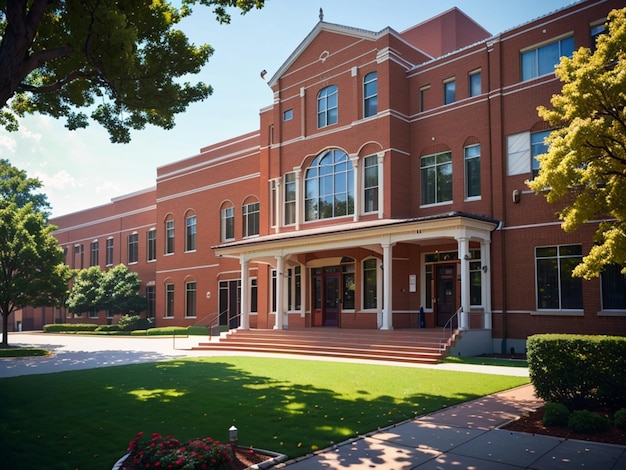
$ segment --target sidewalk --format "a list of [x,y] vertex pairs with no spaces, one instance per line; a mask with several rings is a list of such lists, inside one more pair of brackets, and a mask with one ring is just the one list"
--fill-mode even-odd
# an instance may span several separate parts
[[[327,469],[356,470],[378,468],[385,470],[419,469],[424,470],[447,469],[455,470],[538,469],[559,469],[592,468],[604,470],[626,469],[626,446],[595,443],[506,431],[497,428],[524,413],[541,406],[541,401],[535,397],[532,384],[487,396],[379,430],[303,457],[277,465],[272,468],[292,470]],[[32,333],[9,333],[9,343],[14,344],[43,346],[54,351],[51,357],[0,359],[0,378],[7,377],[165,360],[178,357],[207,356],[206,351],[189,351],[190,342],[186,338],[132,337],[100,337],[59,335]],[[409,365],[405,366],[522,376],[529,376],[526,368],[480,366],[448,363],[433,365]],[[288,356],[302,360],[325,360],[329,358],[307,358],[303,356]]]
[[308,470],[325,468],[354,470],[378,468],[391,470],[412,469],[428,470],[451,469],[457,470],[464,469],[490,470],[503,469],[534,469],[538,470],[588,468],[607,470],[626,469],[626,446],[558,439],[553,437],[505,431],[497,428],[515,418],[525,411],[535,409],[541,405],[541,401],[535,397],[532,384],[521,387],[488,396],[380,430],[298,459],[280,464],[274,468],[292,470]]

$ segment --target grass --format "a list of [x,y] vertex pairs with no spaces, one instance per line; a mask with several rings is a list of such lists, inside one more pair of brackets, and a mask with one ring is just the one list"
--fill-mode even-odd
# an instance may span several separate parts
[[234,424],[239,430],[239,445],[268,449],[296,457],[363,433],[497,391],[528,383],[526,378],[412,368],[302,360],[241,357],[213,357],[104,368],[0,379],[0,453],[3,467],[15,470],[36,468],[57,469],[110,469],[115,461],[124,453],[129,441],[140,431],[170,434],[181,440],[207,436],[226,442],[229,427]]
[[39,356],[46,356],[50,354],[49,350],[39,348],[21,347],[14,347],[10,346],[7,348],[0,348],[0,358],[24,357]]
[[505,358],[483,357],[479,356],[473,357],[462,357],[448,356],[444,359],[444,362],[466,364],[483,365],[498,366],[515,367],[528,368],[528,361],[524,359],[509,359]]

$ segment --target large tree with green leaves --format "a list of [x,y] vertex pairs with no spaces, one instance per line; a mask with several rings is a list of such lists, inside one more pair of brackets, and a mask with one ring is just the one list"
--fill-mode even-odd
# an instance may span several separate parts
[[100,311],[105,310],[109,312],[125,314],[132,313],[139,313],[147,308],[147,299],[139,294],[141,283],[136,272],[130,271],[124,264],[120,264],[106,271],[102,271],[100,267],[96,266],[80,270],[76,274],[67,302],[67,306],[72,313],[83,313],[91,311]]
[[175,115],[184,111],[192,103],[203,100],[213,92],[209,85],[185,81],[189,75],[198,73],[214,51],[208,44],[194,46],[177,26],[198,5],[210,6],[220,23],[230,23],[230,7],[245,13],[264,6],[264,0],[181,0],[178,8],[163,0],[0,0],[0,126],[12,131],[18,128],[18,118],[28,113],[40,113],[64,119],[69,130],[87,127],[90,117],[107,129],[112,142],[129,142],[131,129],[139,130],[150,124],[169,129],[173,127]]
[[555,128],[547,139],[549,152],[539,157],[540,169],[538,176],[527,184],[536,192],[544,194],[549,202],[565,201],[563,209],[559,211],[563,229],[570,232],[590,221],[601,220],[595,235],[595,244],[574,271],[574,275],[588,279],[599,276],[605,266],[612,263],[623,267],[622,272],[626,274],[626,9],[612,11],[608,16],[607,33],[598,38],[595,51],[584,48],[577,50],[571,59],[563,57],[555,73],[563,83],[561,94],[552,96],[551,107],[539,107],[539,115]]

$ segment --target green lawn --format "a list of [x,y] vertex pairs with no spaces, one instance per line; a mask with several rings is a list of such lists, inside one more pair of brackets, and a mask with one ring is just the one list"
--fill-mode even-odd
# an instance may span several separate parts
[[209,436],[226,442],[229,426],[234,425],[239,428],[239,444],[276,451],[295,457],[366,432],[497,391],[528,383],[527,378],[453,372],[426,369],[301,360],[239,357],[216,357],[104,368],[0,379],[0,453],[3,467],[14,470],[40,468],[97,470],[110,468],[138,431],[170,434],[181,440]]

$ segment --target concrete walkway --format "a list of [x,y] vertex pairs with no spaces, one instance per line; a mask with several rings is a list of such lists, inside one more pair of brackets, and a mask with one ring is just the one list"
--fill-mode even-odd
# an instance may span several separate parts
[[[480,470],[505,469],[561,469],[590,468],[606,470],[626,469],[626,446],[603,444],[506,431],[497,427],[541,405],[541,401],[535,397],[532,385],[527,385],[448,408],[442,411],[400,423],[274,467],[290,470],[327,469],[355,470],[378,468],[386,470],[417,469],[476,469]],[[52,357],[0,359],[0,378],[36,374],[166,360],[179,357],[207,356],[206,351],[192,351],[188,349],[198,338],[121,337],[77,336],[36,333],[9,333],[9,344],[43,346],[53,351]],[[459,364],[413,365],[389,363],[395,365],[520,376],[527,376],[528,372],[525,368],[479,366]],[[307,358],[303,356],[290,356],[302,360],[333,360],[328,358]]]

